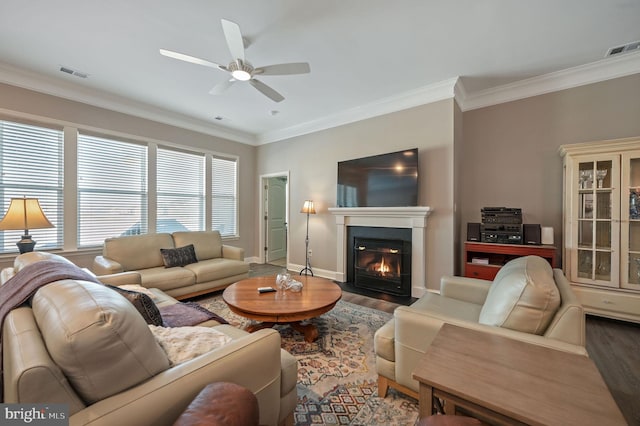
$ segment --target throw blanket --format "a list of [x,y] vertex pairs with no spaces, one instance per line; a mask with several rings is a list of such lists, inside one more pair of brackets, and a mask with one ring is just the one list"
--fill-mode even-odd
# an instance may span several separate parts
[[[95,277],[70,263],[52,260],[43,260],[26,266],[18,272],[2,286],[0,286],[0,361],[2,361],[2,332],[4,320],[7,314],[13,309],[21,305],[29,299],[40,287],[59,280],[68,279],[82,280],[100,283]],[[1,365],[0,367],[0,401],[4,402],[3,387],[3,373]]]
[[155,338],[167,355],[171,366],[177,365],[201,355],[212,351],[226,344],[232,340],[230,337],[219,331],[209,327],[189,327],[167,328],[148,325]]
[[193,326],[209,320],[214,320],[222,324],[229,324],[226,320],[194,302],[184,302],[165,306],[158,308],[162,317],[164,327],[174,327]]

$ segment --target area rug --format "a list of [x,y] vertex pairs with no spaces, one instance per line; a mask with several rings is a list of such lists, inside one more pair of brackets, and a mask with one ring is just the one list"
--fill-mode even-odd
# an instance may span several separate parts
[[[390,389],[386,398],[378,397],[373,340],[374,332],[391,318],[391,314],[339,300],[334,309],[311,321],[319,328],[319,338],[313,343],[305,342],[303,336],[287,325],[279,325],[275,327],[282,336],[282,347],[295,356],[298,361],[298,402],[295,414],[295,424],[300,426],[317,425],[415,425],[418,415],[418,404],[416,400]],[[219,294],[212,297],[196,300],[200,304],[238,327],[244,327],[252,321],[239,316],[230,311]]]

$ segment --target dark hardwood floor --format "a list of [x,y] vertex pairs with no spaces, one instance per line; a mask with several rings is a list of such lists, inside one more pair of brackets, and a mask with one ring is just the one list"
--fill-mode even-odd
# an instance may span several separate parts
[[[588,315],[586,319],[586,347],[590,357],[596,365],[623,415],[630,426],[640,426],[640,324],[614,320]],[[377,296],[360,290],[341,285],[343,292],[342,300],[352,303],[390,313],[398,306],[411,304],[415,299],[409,298],[397,298],[386,295]]]
[[588,315],[586,322],[586,345],[589,355],[598,368],[614,399],[618,405],[629,425],[640,426],[640,324],[614,320]]

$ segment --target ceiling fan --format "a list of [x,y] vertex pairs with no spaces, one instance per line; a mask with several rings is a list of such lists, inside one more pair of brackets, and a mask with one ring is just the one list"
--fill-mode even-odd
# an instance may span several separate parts
[[230,73],[231,78],[222,82],[211,89],[209,93],[215,95],[222,93],[237,81],[246,81],[267,97],[276,102],[280,102],[285,99],[281,94],[255,77],[259,75],[289,75],[310,73],[310,66],[307,62],[277,64],[260,67],[254,67],[245,60],[245,50],[243,38],[238,24],[222,19],[222,27],[229,50],[234,59],[226,66],[188,55],[160,48],[160,53],[165,56],[176,59],[221,70]]

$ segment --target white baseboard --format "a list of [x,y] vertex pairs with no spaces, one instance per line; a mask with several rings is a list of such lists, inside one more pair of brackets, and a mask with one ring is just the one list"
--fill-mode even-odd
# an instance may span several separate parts
[[[315,268],[313,266],[311,267],[314,276],[320,277],[332,280],[336,280],[337,272],[333,271]],[[299,273],[304,267],[304,265],[293,264],[291,262],[287,267],[288,270]]]

